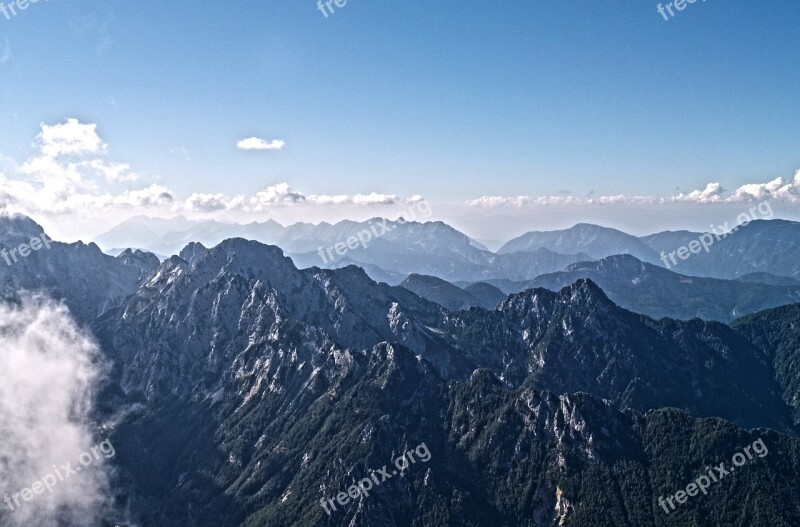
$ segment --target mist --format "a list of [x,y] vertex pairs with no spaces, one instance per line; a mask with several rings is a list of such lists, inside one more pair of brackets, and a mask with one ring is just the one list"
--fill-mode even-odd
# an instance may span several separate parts
[[[65,307],[43,297],[28,297],[17,305],[0,302],[0,439],[0,499],[9,499],[0,503],[0,525],[16,526],[97,525],[97,520],[109,504],[109,465],[106,456],[100,455],[85,467],[78,462],[82,454],[90,452],[100,439],[89,419],[93,391],[103,373],[98,347],[87,333],[78,328]],[[26,501],[17,496],[18,507],[12,497],[44,479],[50,486]],[[65,478],[63,467],[68,463],[79,470]]]

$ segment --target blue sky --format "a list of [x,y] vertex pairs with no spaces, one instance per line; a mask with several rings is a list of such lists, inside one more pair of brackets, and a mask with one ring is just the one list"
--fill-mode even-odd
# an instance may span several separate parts
[[[71,118],[96,125],[109,157],[132,166],[143,184],[159,183],[181,200],[192,193],[252,194],[284,181],[305,194],[348,195],[373,192],[399,196],[421,195],[431,200],[468,200],[485,196],[672,195],[704,188],[712,181],[729,190],[782,177],[789,180],[800,164],[800,3],[781,0],[764,5],[749,1],[699,0],[665,22],[653,1],[539,1],[405,2],[352,0],[325,18],[313,0],[208,2],[172,1],[117,2],[41,0],[10,20],[0,17],[0,154],[19,163],[33,155],[41,123],[56,124]],[[253,136],[286,142],[281,150],[245,151],[236,148],[237,141]],[[116,182],[110,193],[134,187]]]

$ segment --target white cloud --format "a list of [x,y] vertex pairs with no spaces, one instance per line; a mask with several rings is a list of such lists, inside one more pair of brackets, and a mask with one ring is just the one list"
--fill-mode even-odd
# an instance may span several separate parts
[[[294,189],[286,181],[270,186],[254,194],[229,196],[222,193],[193,193],[184,201],[177,200],[170,189],[160,184],[113,194],[103,188],[104,183],[133,182],[140,178],[129,164],[107,159],[107,146],[97,132],[97,125],[71,118],[59,124],[42,124],[35,143],[36,151],[19,166],[10,159],[2,158],[6,173],[0,172],[0,206],[10,212],[18,212],[29,215],[77,213],[87,215],[103,212],[139,208],[206,213],[225,211],[252,213],[264,212],[273,208],[299,205],[323,207],[389,205],[405,201],[394,195],[374,192],[367,194],[344,195],[305,194]],[[283,145],[282,141],[265,142],[252,138],[239,143],[246,148],[276,148]],[[185,150],[178,148],[173,152],[183,154]],[[415,196],[412,200],[419,200],[422,196]]]
[[265,190],[257,193],[254,197],[245,202],[255,210],[260,210],[261,207],[276,205],[293,204],[305,201],[306,198],[300,193],[293,190],[288,183],[284,182],[269,187]]
[[124,163],[110,162],[100,159],[95,159],[88,162],[84,162],[82,166],[88,167],[98,172],[106,180],[110,182],[116,182],[135,181],[139,178],[138,174],[133,173],[129,164]]
[[[0,369],[3,373],[3,381],[0,385],[0,455],[0,495],[12,495],[55,472],[52,466],[78,465],[79,458],[99,442],[90,423],[90,407],[96,384],[102,372],[98,365],[99,349],[90,336],[84,332],[72,321],[66,308],[41,298],[27,298],[19,306],[0,303]],[[109,502],[108,472],[101,456],[79,472],[53,484],[51,492],[44,492],[12,512],[6,511],[7,504],[3,504],[0,519],[2,525],[54,527],[63,523],[97,525],[103,523],[98,516]]]
[[733,201],[744,201],[772,199],[778,201],[797,202],[800,198],[800,170],[796,171],[792,180],[784,180],[781,176],[767,183],[759,183],[743,185],[735,191],[733,195],[730,199]]
[[197,212],[212,212],[226,209],[231,200],[222,194],[212,194],[194,193],[184,202],[185,210]]
[[720,183],[717,182],[713,183],[709,183],[704,190],[695,190],[687,194],[681,193],[673,198],[677,201],[681,201],[701,203],[706,203],[717,202],[723,200],[723,194],[724,190]]
[[271,141],[267,141],[261,138],[255,137],[250,137],[237,142],[237,148],[244,150],[280,150],[287,144],[281,140],[275,139]]
[[113,205],[132,207],[158,207],[171,204],[174,200],[172,193],[168,188],[157,184],[153,184],[148,187],[143,189],[123,192],[121,195],[114,197],[112,201]]
[[105,152],[107,146],[101,140],[96,131],[97,124],[82,124],[77,119],[71,118],[65,123],[53,125],[41,124],[41,132],[37,135],[38,147],[42,155],[49,158],[56,158],[64,155],[95,154]]
[[414,202],[422,200],[421,196],[417,195],[409,200],[403,200],[394,195],[376,193],[349,195],[305,195],[295,190],[287,182],[281,182],[251,196],[238,195],[231,197],[219,193],[213,194],[193,193],[183,204],[183,208],[188,211],[203,212],[212,212],[222,210],[235,210],[245,212],[258,212],[268,210],[273,207],[298,205],[303,204],[313,206],[336,206],[349,205],[353,206],[390,205],[404,201]]
[[171,155],[175,155],[183,157],[187,159],[189,159],[191,153],[189,149],[185,147],[174,147],[169,150],[169,154]]
[[133,172],[129,164],[106,159],[107,147],[98,134],[96,124],[83,123],[71,117],[64,122],[51,125],[43,123],[34,143],[35,152],[19,166],[9,161],[3,163],[7,174],[0,173],[0,206],[11,212],[18,212],[26,214],[56,214],[91,211],[105,208],[158,207],[172,203],[174,199],[170,190],[160,185],[154,185],[141,189],[127,190],[115,196],[101,189],[101,183],[119,183],[136,181],[140,176]]
[[[96,125],[71,118],[59,123],[41,125],[32,155],[19,163],[0,154],[0,208],[33,216],[43,220],[60,215],[72,214],[81,220],[75,230],[91,228],[82,217],[104,217],[116,222],[133,213],[165,216],[176,213],[213,214],[236,221],[240,218],[262,219],[273,215],[298,221],[341,219],[365,214],[382,215],[394,205],[403,205],[420,201],[423,197],[417,194],[407,198],[388,193],[370,192],[358,194],[317,194],[296,189],[286,182],[271,185],[255,193],[230,195],[211,188],[206,192],[195,192],[181,200],[164,184],[133,185],[140,177],[129,164],[109,159],[107,146],[98,133]],[[749,183],[727,191],[718,181],[693,191],[665,196],[639,195],[600,195],[590,191],[584,198],[571,193],[548,196],[486,196],[467,201],[438,202],[437,211],[449,208],[452,217],[533,216],[540,213],[555,215],[555,205],[569,210],[569,219],[580,217],[589,221],[593,215],[628,209],[651,210],[673,208],[688,210],[696,205],[729,204],[767,199],[785,203],[800,202],[800,170],[790,178],[777,178],[764,183]],[[268,142],[257,138],[250,138],[239,142],[239,146],[246,148],[283,147],[283,141]],[[169,152],[180,156],[189,152],[177,146]],[[111,190],[118,184],[126,184],[125,190]]]
[[379,204],[388,205],[393,204],[400,200],[394,195],[381,194],[373,192],[367,195],[359,194],[350,196],[346,195],[326,196],[328,195],[313,195],[308,197],[309,201],[316,204],[325,205],[333,204],[336,205],[350,204],[355,205],[370,205]]

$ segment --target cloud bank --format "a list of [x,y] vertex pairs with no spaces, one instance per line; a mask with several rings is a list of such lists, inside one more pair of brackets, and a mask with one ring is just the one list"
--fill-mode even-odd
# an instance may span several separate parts
[[[197,215],[221,214],[230,219],[243,221],[275,216],[280,218],[318,221],[357,216],[369,209],[371,214],[379,215],[391,205],[403,205],[420,200],[421,196],[403,197],[392,194],[376,192],[330,195],[305,192],[285,182],[274,184],[251,194],[230,195],[222,192],[193,193],[181,200],[169,186],[158,183],[140,184],[141,176],[127,163],[109,158],[108,147],[99,134],[97,125],[72,118],[57,124],[42,123],[34,142],[31,155],[20,163],[0,153],[0,210],[42,218],[75,215],[86,225],[90,217],[103,217],[115,222],[138,213],[166,217],[182,214]],[[593,195],[581,197],[564,190],[553,196],[485,196],[465,201],[441,202],[437,210],[444,210],[446,204],[453,218],[465,215],[497,215],[526,212],[534,215],[554,205],[570,207],[580,216],[585,211],[609,210],[641,206],[675,205],[697,210],[696,205],[758,201],[768,199],[776,203],[793,204],[800,202],[800,170],[790,178],[779,177],[764,183],[749,183],[729,191],[719,182],[708,183],[704,188],[669,196]],[[238,142],[237,147],[247,150],[278,150],[286,146],[284,141],[249,137]],[[107,190],[123,184],[123,188],[114,192]]]
[[522,208],[549,205],[596,205],[611,204],[650,205],[680,203],[706,204],[711,203],[738,203],[768,200],[791,203],[800,203],[800,170],[797,170],[791,180],[780,177],[766,183],[756,183],[743,185],[731,192],[726,191],[719,182],[708,183],[705,188],[666,197],[652,196],[637,196],[615,195],[583,198],[569,195],[533,197],[529,196],[508,197],[496,196],[486,196],[464,202],[469,207],[493,208],[506,207]]

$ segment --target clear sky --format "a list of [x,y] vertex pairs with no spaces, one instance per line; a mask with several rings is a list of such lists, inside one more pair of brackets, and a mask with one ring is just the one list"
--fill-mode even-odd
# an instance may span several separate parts
[[[96,125],[104,158],[129,165],[137,181],[104,178],[97,187],[114,195],[158,184],[179,202],[194,193],[250,196],[284,182],[303,195],[377,194],[445,201],[471,200],[485,196],[669,196],[703,189],[713,181],[727,191],[781,177],[789,183],[800,164],[800,5],[797,1],[696,0],[666,22],[652,1],[427,1],[353,0],[324,17],[314,0],[205,2],[184,0],[120,2],[40,0],[9,20],[0,14],[0,152],[8,179],[19,178],[18,167],[42,150],[42,125],[53,126],[71,119]],[[282,148],[251,150],[237,149],[237,141],[255,136]]]

